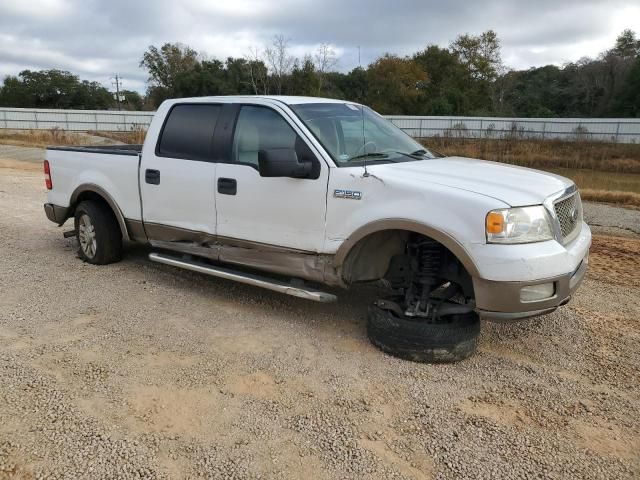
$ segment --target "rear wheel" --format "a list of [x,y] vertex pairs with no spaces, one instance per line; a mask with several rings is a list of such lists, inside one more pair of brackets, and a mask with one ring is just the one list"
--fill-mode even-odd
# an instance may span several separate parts
[[122,256],[122,234],[117,221],[110,208],[104,204],[93,201],[83,201],[77,207],[75,213],[75,228],[79,244],[78,253],[83,260],[89,263],[102,265],[119,261]]

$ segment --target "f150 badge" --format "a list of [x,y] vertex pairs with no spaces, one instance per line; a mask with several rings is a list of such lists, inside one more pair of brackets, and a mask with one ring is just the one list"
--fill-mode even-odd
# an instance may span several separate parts
[[336,189],[335,191],[334,189],[334,197],[337,198],[351,199],[356,200],[360,200],[362,197],[362,193],[359,191],[344,190],[340,189]]

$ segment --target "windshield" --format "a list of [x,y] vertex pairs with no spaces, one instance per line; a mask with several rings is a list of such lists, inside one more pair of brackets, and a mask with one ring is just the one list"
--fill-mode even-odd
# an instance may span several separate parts
[[338,166],[352,166],[365,162],[390,162],[413,161],[437,157],[437,154],[428,150],[390,122],[368,108],[358,105],[346,103],[314,103],[293,105],[290,106],[335,160]]

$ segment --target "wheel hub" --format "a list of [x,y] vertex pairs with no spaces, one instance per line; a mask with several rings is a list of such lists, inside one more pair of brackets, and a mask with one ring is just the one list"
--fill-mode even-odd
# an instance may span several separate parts
[[91,218],[84,213],[79,220],[78,233],[78,237],[82,251],[89,258],[93,258],[95,255],[97,246],[95,228],[91,221]]

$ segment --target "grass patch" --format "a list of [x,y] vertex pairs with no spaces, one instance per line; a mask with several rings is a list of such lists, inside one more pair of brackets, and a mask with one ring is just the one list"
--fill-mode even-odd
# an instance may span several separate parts
[[587,169],[607,172],[630,173],[640,173],[640,144],[630,144],[608,143],[587,140],[569,141],[554,139],[525,139],[515,138],[493,139],[468,139],[453,137],[432,137],[421,140],[428,147],[445,154],[490,160],[533,168],[544,169],[566,168],[571,169]]
[[135,144],[133,145],[143,144],[145,139],[146,133],[146,129],[138,126],[134,126],[130,131],[115,132],[93,131],[87,132],[93,135],[103,137],[118,141],[127,144]]
[[82,135],[56,128],[46,130],[20,130],[16,131],[10,130],[0,130],[0,143],[8,145],[45,148],[52,145],[58,146],[67,145],[81,145],[86,142]]
[[581,198],[585,201],[601,202],[634,207],[640,207],[640,194],[632,192],[613,191],[590,189],[581,189],[580,192]]

